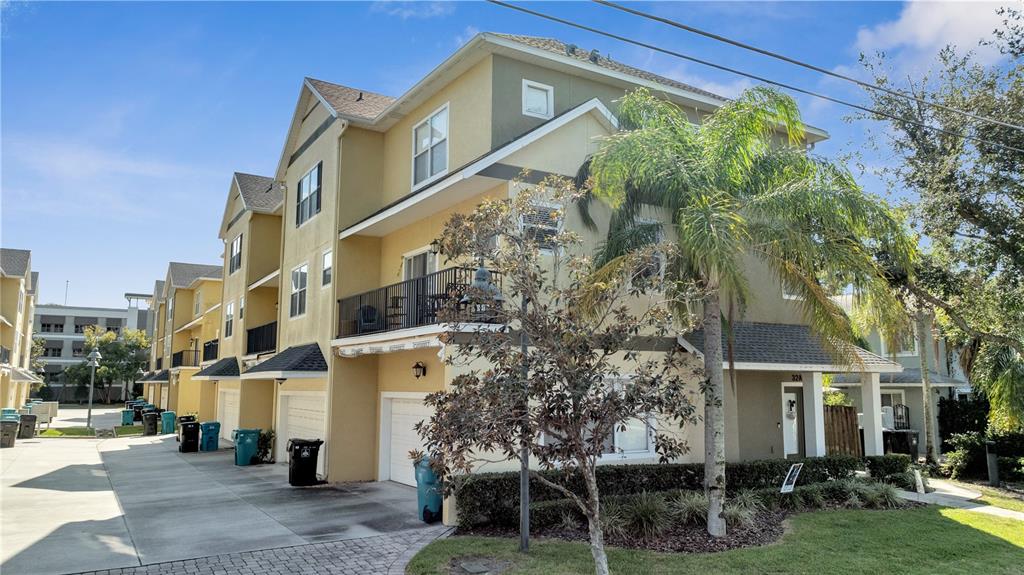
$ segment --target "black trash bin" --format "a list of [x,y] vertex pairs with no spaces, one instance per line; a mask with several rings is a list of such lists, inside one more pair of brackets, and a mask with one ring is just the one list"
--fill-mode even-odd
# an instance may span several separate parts
[[324,442],[318,439],[311,440],[292,438],[288,442],[287,449],[289,456],[289,484],[293,486],[309,486],[319,484],[316,474],[319,448]]
[[196,415],[184,415],[178,417],[178,423],[176,439],[179,443],[182,439],[182,424],[189,422],[196,422]]
[[132,406],[134,413],[134,418],[133,416],[134,421],[142,421],[142,416],[144,405],[142,404],[137,404]]
[[35,414],[21,414],[19,424],[18,439],[31,439],[35,437],[36,424],[38,416]]
[[158,424],[160,416],[154,411],[143,413],[143,435],[149,436],[150,435],[157,435],[158,428]]
[[200,426],[198,422],[194,422],[194,416],[192,421],[184,421],[180,422],[179,429],[181,436],[179,448],[179,452],[187,453],[198,452],[199,448]]

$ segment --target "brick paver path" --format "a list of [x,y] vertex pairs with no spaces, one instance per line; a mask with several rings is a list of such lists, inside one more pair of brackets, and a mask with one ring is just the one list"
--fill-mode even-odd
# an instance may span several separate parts
[[151,574],[172,575],[317,575],[322,574],[345,575],[402,575],[407,563],[417,551],[439,537],[446,536],[450,530],[442,526],[401,532],[371,537],[228,554],[192,559],[159,563],[128,568],[87,572],[87,575],[147,575]]

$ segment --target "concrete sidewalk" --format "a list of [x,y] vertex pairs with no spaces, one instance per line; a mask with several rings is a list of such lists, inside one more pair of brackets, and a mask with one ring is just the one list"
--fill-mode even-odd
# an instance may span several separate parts
[[930,478],[929,485],[936,490],[931,493],[923,494],[906,491],[900,491],[901,497],[909,500],[978,512],[1001,517],[1024,521],[1024,512],[1005,509],[976,501],[983,496],[980,492],[962,488],[944,481]]

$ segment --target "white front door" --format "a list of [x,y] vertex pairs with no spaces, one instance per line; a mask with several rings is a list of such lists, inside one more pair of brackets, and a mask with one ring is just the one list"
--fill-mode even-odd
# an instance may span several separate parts
[[169,384],[167,385],[161,385],[160,398],[160,409],[168,409],[169,388]]
[[799,441],[798,394],[793,392],[784,392],[782,402],[783,417],[782,422],[784,445],[784,456],[795,455],[799,454]]
[[383,433],[385,437],[382,443],[386,448],[383,460],[387,463],[386,470],[387,476],[382,478],[413,486],[416,484],[413,464],[408,455],[410,451],[423,449],[423,442],[414,428],[416,423],[429,418],[432,414],[432,409],[423,404],[423,398],[393,398],[384,400],[390,405],[390,410]]
[[[275,460],[279,463],[287,464],[289,460],[287,445],[289,439],[318,439],[326,441],[325,430],[326,395],[322,392],[305,392],[301,393],[282,393],[279,399],[276,421],[276,447]],[[317,464],[317,473],[324,477],[324,465],[326,452],[324,444],[320,449]]]
[[232,437],[232,432],[238,428],[239,420],[239,412],[240,394],[239,390],[231,389],[218,390],[218,402],[217,419],[220,423],[220,439],[230,442]]

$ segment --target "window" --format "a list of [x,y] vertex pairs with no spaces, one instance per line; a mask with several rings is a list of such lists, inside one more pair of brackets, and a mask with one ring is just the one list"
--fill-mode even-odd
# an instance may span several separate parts
[[881,407],[893,407],[897,405],[905,404],[904,393],[901,389],[894,391],[884,391],[880,392],[881,402]]
[[198,316],[202,311],[202,295],[201,290],[196,290],[194,297],[194,315]]
[[41,331],[49,333],[58,333],[63,332],[64,324],[46,323],[41,323]]
[[243,320],[244,318],[245,302],[245,297],[243,296],[239,298],[239,320]]
[[915,356],[918,352],[917,345],[916,330],[912,330],[901,335],[898,341],[894,345],[890,342],[883,342],[886,349],[885,353],[893,354],[897,356]]
[[84,357],[85,354],[84,349],[84,344],[79,344],[75,343],[77,344],[73,344],[72,357]]
[[24,305],[24,296],[25,298],[24,290],[19,290],[18,302],[17,311],[19,314],[23,311]]
[[50,346],[44,348],[43,357],[61,357],[62,353],[62,347],[48,347]]
[[303,315],[306,310],[306,294],[308,270],[308,265],[305,264],[294,269],[291,274],[291,287],[290,306],[289,313],[290,317],[297,317]]
[[241,266],[242,234],[239,234],[231,243],[230,247],[229,268],[229,274],[232,274],[238,270]]
[[234,302],[229,302],[225,308],[225,314],[224,337],[228,338],[232,337],[233,333],[234,311]]
[[554,106],[553,99],[554,87],[523,79],[522,86],[522,113],[525,115],[545,119],[549,119],[553,117]]
[[403,280],[408,280],[423,277],[435,271],[436,263],[434,255],[425,250],[418,253],[414,253],[403,256]]
[[448,165],[448,105],[446,104],[422,122],[413,128],[413,186],[432,179],[446,172]]
[[76,323],[74,327],[74,332],[79,334],[84,333],[84,330],[86,326],[87,328],[86,324],[80,324]]
[[[623,424],[617,426],[612,435],[604,439],[602,447],[602,460],[646,457],[651,457],[655,455],[654,443],[652,437],[652,431],[656,422],[653,417],[632,418]],[[611,380],[615,388],[620,388],[629,381],[626,377]],[[542,439],[546,443],[553,440],[546,437]]]
[[561,231],[562,223],[561,207],[553,204],[547,204],[535,203],[530,206],[527,212],[521,215],[521,225],[526,236],[536,242],[541,251],[553,252],[557,246],[555,236]]
[[321,211],[322,162],[320,162],[302,177],[298,183],[297,196],[296,227],[300,226]]
[[333,255],[332,251],[327,251],[322,254],[322,286],[327,286],[332,283],[333,263]]

